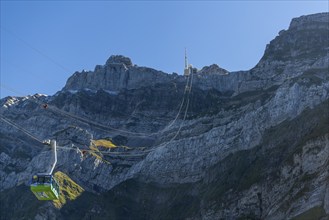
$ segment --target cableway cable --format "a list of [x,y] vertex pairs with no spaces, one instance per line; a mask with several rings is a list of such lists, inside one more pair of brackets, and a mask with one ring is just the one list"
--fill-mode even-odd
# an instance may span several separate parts
[[0,119],[10,125],[14,127],[24,133],[31,138],[37,141],[38,142],[43,143],[40,139],[33,135],[29,132],[23,128],[10,121],[2,116],[0,116]]
[[[109,130],[116,131],[120,133],[129,134],[130,136],[147,137],[154,136],[158,134],[161,134],[168,129],[173,126],[178,119],[180,115],[184,105],[186,98],[187,100],[183,121],[185,121],[189,105],[190,99],[190,94],[192,86],[193,77],[193,73],[188,75],[184,92],[181,104],[174,120],[171,122],[160,131],[155,132],[151,133],[146,133],[134,132],[120,129],[109,126],[104,125],[76,115],[71,114],[71,113],[64,111],[60,109],[55,106],[48,106],[54,112],[59,113],[66,116],[86,123],[89,125],[93,125],[97,129],[109,132]],[[27,42],[6,28],[0,25],[1,28],[21,41],[25,44],[31,49],[43,56],[64,70],[69,72],[69,70],[54,60],[44,53],[37,49]],[[21,129],[20,130],[28,135],[32,138],[41,142],[40,140],[39,140],[28,132]],[[179,128],[172,140],[176,138],[182,127],[182,124],[180,124]],[[43,104],[38,100],[33,97],[32,101],[38,104],[44,105]],[[13,90],[1,84],[1,87],[4,87],[9,90],[13,91]],[[15,125],[4,119],[2,120],[6,122],[14,126]],[[20,92],[14,91],[16,93]]]
[[[2,116],[0,116],[0,119],[11,126],[22,132],[34,140],[42,144],[46,143],[25,129],[6,118]],[[119,157],[130,157],[137,156],[135,157],[141,156],[145,156],[145,154],[124,154],[130,152],[116,152],[104,151],[88,149],[82,149],[83,151],[96,153],[100,153],[106,155],[111,155]],[[65,146],[57,146],[58,149],[71,150],[76,150],[80,148],[75,147],[68,147],[69,145]],[[47,144],[46,146],[48,146]]]
[[[185,101],[185,97],[187,90],[185,89],[184,92],[182,101],[178,112],[176,116],[172,122],[171,122],[160,131],[149,133],[133,132],[116,128],[109,126],[104,125],[76,115],[71,114],[65,111],[61,110],[54,106],[52,109],[53,111],[57,111],[67,116],[86,123],[94,125],[95,127],[99,126],[101,130],[108,132],[110,132],[108,130],[116,131],[120,133],[127,134],[138,137],[147,137],[154,136],[158,134],[162,134],[162,133],[170,128],[177,120],[180,114]],[[63,70],[71,72],[68,69],[59,63],[43,52],[33,46],[29,43],[7,28],[1,25],[0,24],[1,29],[5,31],[13,36],[28,46],[28,47],[52,62]],[[190,73],[187,78],[186,86],[184,87],[186,88],[189,87]]]
[[[80,121],[86,123],[90,125],[90,124],[103,131],[109,132],[109,130],[116,131],[122,134],[127,134],[136,137],[148,137],[155,136],[162,133],[167,130],[177,121],[179,116],[181,113],[187,95],[188,100],[189,98],[192,84],[190,82],[190,75],[194,74],[190,74],[187,78],[184,92],[181,104],[174,120],[171,122],[165,127],[159,131],[151,133],[147,133],[135,132],[124,130],[112,127],[113,126],[107,126],[102,124],[70,113],[66,111],[64,111],[54,106],[48,104],[48,108],[54,112],[59,113],[66,116]],[[1,83],[1,87],[18,94],[22,94],[21,93]],[[44,104],[44,103],[38,100],[32,99],[30,100],[40,105]]]
[[[111,155],[119,157],[126,156],[145,156],[145,154],[155,150],[156,149],[161,146],[161,145],[153,149],[142,151],[142,153],[136,154],[136,153],[131,154],[130,152],[115,152],[103,151],[99,151],[88,149],[83,149],[84,151],[91,152],[98,152],[105,155]],[[44,142],[40,140],[40,139],[33,135],[25,129],[12,122],[6,118],[2,116],[1,115],[0,119],[24,133],[31,138],[39,142],[40,143],[44,143]],[[186,87],[185,91],[189,90],[189,94],[191,92],[193,80],[193,74],[190,75],[192,75],[191,79],[188,78],[187,84],[190,85]],[[184,114],[183,121],[185,121],[187,114],[189,106],[190,98],[190,96],[188,96]],[[182,127],[181,123],[179,128],[171,140],[165,144],[167,145],[173,141],[178,135]],[[75,150],[75,148],[62,146],[58,146],[59,149],[74,150]],[[183,105],[181,105],[180,108],[181,110]],[[174,119],[177,120],[178,117]],[[38,104],[40,104],[39,101]]]
[[43,52],[36,48],[26,41],[20,37],[12,31],[5,27],[1,25],[0,24],[1,29],[8,33],[23,43],[32,50],[39,54],[40,55],[44,57],[57,66],[63,70],[67,72],[73,72],[59,63]]

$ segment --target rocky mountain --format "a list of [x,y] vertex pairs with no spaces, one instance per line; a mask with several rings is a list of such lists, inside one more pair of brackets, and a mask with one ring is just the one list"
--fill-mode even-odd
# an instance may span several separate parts
[[[166,73],[146,67],[136,66],[129,58],[122,56],[111,56],[104,65],[97,65],[94,71],[76,72],[70,77],[62,90],[51,96],[37,94],[25,97],[7,97],[1,100],[1,119],[0,147],[1,219],[205,219],[299,219],[329,220],[329,13],[319,13],[293,19],[288,30],[283,30],[267,45],[263,56],[257,65],[249,71],[230,72],[215,64],[201,69],[189,77]],[[38,201],[28,188],[31,175],[48,169],[52,152],[37,140],[56,139],[58,143],[58,162],[55,171],[61,186],[61,198],[55,202]],[[43,108],[45,102],[49,107]]]

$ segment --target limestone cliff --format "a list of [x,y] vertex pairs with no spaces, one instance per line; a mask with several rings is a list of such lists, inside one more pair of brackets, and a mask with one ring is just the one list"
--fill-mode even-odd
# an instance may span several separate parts
[[[48,166],[51,152],[42,145],[1,120],[1,151],[0,156],[1,212],[4,219],[266,219],[329,219],[329,51],[329,13],[321,13],[293,19],[288,30],[280,31],[279,35],[267,45],[262,59],[249,71],[230,72],[215,65],[203,68],[193,75],[193,86],[188,98],[185,92],[186,77],[174,74],[167,74],[150,68],[135,66],[129,58],[122,56],[111,56],[104,65],[97,65],[94,71],[74,73],[68,80],[64,88],[54,96],[36,95],[25,97],[8,97],[1,100],[1,115],[42,139],[49,138],[56,139],[60,146],[67,146],[58,150],[59,159],[56,170],[64,173],[84,189],[80,196],[58,208],[50,202],[38,202],[28,188],[29,177],[36,172],[41,172]],[[189,106],[185,120],[182,113],[175,119],[184,96],[183,110],[189,98]],[[99,143],[110,143],[106,146],[96,146],[94,140],[100,139]],[[48,103],[49,109],[42,108],[42,103]],[[88,154],[84,154],[82,150],[91,150]]]

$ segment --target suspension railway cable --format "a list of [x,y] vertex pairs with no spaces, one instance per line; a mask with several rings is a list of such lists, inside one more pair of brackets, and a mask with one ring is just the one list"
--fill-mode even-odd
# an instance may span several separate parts
[[[108,130],[116,131],[120,133],[127,134],[131,136],[140,137],[147,137],[154,136],[158,134],[162,134],[162,133],[170,128],[177,120],[182,110],[184,103],[187,90],[188,89],[185,89],[189,87],[188,100],[190,94],[192,83],[189,86],[190,75],[194,75],[192,73],[188,75],[184,92],[181,104],[174,120],[171,122],[161,130],[156,132],[150,133],[133,132],[116,128],[109,126],[104,125],[100,123],[75,115],[69,113],[60,109],[55,106],[50,106],[50,108],[54,111],[83,122],[86,123],[94,125],[97,128],[104,131],[109,132]],[[0,24],[1,29],[5,31],[13,36],[22,42],[26,45],[31,49],[47,59],[59,67],[63,70],[70,72],[68,69],[56,61],[45,53],[36,48],[29,43],[7,28],[1,25]],[[39,100],[32,100],[36,102]],[[3,87],[2,83],[1,86]],[[45,103],[40,103],[43,104]]]
[[[148,134],[142,133],[132,132],[114,128],[97,123],[95,125],[94,121],[83,120],[89,124],[94,124],[96,128],[109,132],[108,129],[117,131],[123,133],[134,135],[138,135],[146,137],[152,136],[156,134],[161,134],[166,131],[172,126],[173,126],[178,119],[183,108],[185,100],[187,98],[186,106],[184,114],[183,121],[180,123],[179,128],[173,137],[169,142],[166,142],[164,146],[166,146],[170,143],[175,140],[181,130],[187,116],[190,100],[190,93],[192,88],[193,74],[192,72],[187,78],[187,83],[184,91],[183,98],[176,116],[172,122],[171,122],[160,131],[153,133]],[[149,150],[143,151],[143,154],[123,154],[120,152],[112,152],[95,150],[89,149],[91,150],[83,150],[92,153],[90,152],[99,153],[106,155],[118,157],[138,157],[145,156],[145,153],[151,152],[163,145],[157,147]],[[3,118],[2,118],[0,114],[0,119],[6,123],[14,127],[24,133],[31,138],[41,143],[44,143],[26,130]],[[38,53],[42,55],[63,69],[65,70],[67,69],[40,51],[36,49],[23,40],[18,38],[26,44],[32,49]],[[79,148],[75,149],[71,147],[63,146],[56,146],[60,149],[65,150],[75,150]],[[67,117],[71,117],[77,119],[81,117],[73,115],[74,117],[67,112],[63,112]],[[54,106],[53,112],[57,110],[62,111]],[[192,75],[191,79],[191,83],[189,85],[190,75]],[[109,163],[109,162],[102,158],[102,161]],[[186,97],[187,90],[189,95]],[[32,101],[38,101],[37,99]],[[45,103],[40,103],[43,104]]]
[[19,126],[5,118],[6,117],[0,116],[0,119],[10,125],[14,127],[24,133],[31,138],[37,141],[38,142],[42,143],[42,141],[40,139],[33,135],[25,129]]
[[[151,133],[148,133],[134,132],[121,129],[115,128],[111,126],[107,126],[103,124],[93,121],[84,117],[78,116],[70,113],[66,111],[60,109],[55,106],[51,105],[48,105],[48,108],[53,111],[53,112],[58,113],[82,122],[95,126],[95,128],[106,132],[112,131],[116,131],[122,134],[127,134],[134,137],[148,137],[155,136],[164,132],[174,125],[174,124],[178,119],[184,105],[186,99],[189,99],[192,84],[190,75],[194,74],[190,74],[187,78],[183,96],[180,105],[179,109],[173,121],[172,120],[169,124],[159,131]],[[1,87],[8,90],[21,95],[23,94],[1,83]],[[35,99],[30,100],[40,105],[44,104],[45,103]]]
[[[4,121],[4,122],[22,132],[27,135],[27,136],[40,143],[41,144],[42,144],[46,143],[25,129],[18,125],[6,118],[2,116],[0,116],[0,120]],[[120,157],[133,156],[143,156],[146,154],[124,154],[130,152],[116,152],[104,151],[88,149],[82,149],[83,151],[90,152],[98,153]],[[57,146],[58,149],[71,150],[75,150],[80,149],[76,147],[61,146]]]
[[[184,122],[186,118],[189,106],[190,98],[190,96],[188,96],[186,107],[184,114],[183,121]],[[183,123],[181,123],[178,130],[174,136],[169,142],[169,143],[175,139],[178,135],[182,127]],[[191,78],[190,87],[186,88],[189,90],[189,95],[190,93],[192,88],[193,80],[193,73],[189,74],[192,75]]]
[[[116,131],[120,133],[129,134],[130,136],[141,137],[147,137],[154,136],[158,134],[161,134],[167,130],[172,126],[173,126],[178,119],[184,105],[185,99],[188,91],[186,106],[183,121],[185,121],[189,105],[190,99],[190,94],[192,86],[193,77],[193,73],[190,73],[187,78],[183,96],[179,109],[173,121],[171,122],[161,130],[156,132],[151,133],[147,133],[133,132],[116,128],[109,126],[104,125],[100,123],[78,116],[62,110],[53,105],[48,107],[53,111],[74,119],[84,122],[90,125],[90,124],[94,125],[96,129],[102,130],[108,132],[109,130]],[[6,28],[1,25],[1,28],[21,41],[28,46],[28,47],[52,62],[65,71],[70,71],[43,52],[37,49],[27,42]],[[41,142],[41,141],[21,127],[16,127],[18,126],[8,120],[1,118],[4,121],[20,130],[32,138]],[[169,143],[176,138],[182,127],[182,123],[181,123],[178,130],[171,140],[167,143]],[[38,104],[44,104],[38,100],[32,99],[32,101]],[[1,87],[12,91],[13,90],[2,84],[1,83]],[[21,92],[14,91],[16,94]],[[107,151],[103,153],[108,153]]]
[[49,56],[45,53],[33,46],[25,40],[20,37],[12,31],[2,25],[0,25],[1,29],[8,33],[23,43],[29,48],[35,52],[42,56],[57,66],[63,70],[67,72],[73,72],[66,67],[61,64]]
[[[96,152],[106,155],[121,157],[124,157],[145,156],[145,154],[155,150],[156,149],[162,145],[158,146],[158,147],[143,151],[141,151],[143,152],[138,154],[130,152],[115,152],[103,151],[87,149],[83,149],[84,151],[97,153]],[[25,129],[20,126],[19,126],[2,116],[1,115],[0,119],[24,133],[31,138],[39,142],[40,143],[44,143],[40,139],[33,135]],[[187,86],[186,84],[184,95],[188,90],[188,94],[187,101],[184,114],[183,121],[185,121],[187,114],[189,106],[190,98],[190,93],[192,88],[193,78],[193,73],[192,75],[191,73],[192,77],[188,77],[187,82]],[[170,140],[170,141],[165,144],[165,146],[172,142],[178,135],[182,127],[182,123],[181,123],[179,128],[175,134]],[[75,148],[64,146],[58,146],[59,149],[73,150],[77,150]],[[184,100],[180,105],[180,109],[179,114],[182,109],[184,104]],[[41,103],[37,100],[32,100],[39,104]],[[178,117],[177,116],[174,120],[174,121],[178,119]],[[172,126],[173,123],[169,125]]]
[[[173,125],[177,120],[183,108],[186,98],[187,100],[185,108],[184,116],[179,128],[173,137],[164,145],[166,146],[174,140],[178,135],[182,127],[183,123],[186,119],[190,101],[190,95],[192,87],[193,81],[193,74],[190,74],[187,78],[183,96],[179,109],[174,120],[170,123],[162,130],[154,133],[148,134],[132,132],[114,128],[95,122],[83,118],[79,116],[74,115],[60,109],[55,106],[49,106],[49,109],[56,113],[59,113],[68,117],[76,119],[85,123],[95,125],[95,128],[108,132],[110,130],[114,130],[123,133],[127,133],[131,136],[140,137],[149,137],[156,134],[161,134]],[[147,153],[153,151],[162,145],[159,145],[158,147],[143,151],[142,154],[130,154],[133,152],[119,152],[99,151],[84,149],[84,151],[91,152],[97,152],[101,153],[105,155],[114,155],[119,157],[124,156],[143,156]],[[0,118],[8,124],[23,132],[27,135],[33,139],[39,141],[37,142],[43,143],[42,141],[23,128],[3,117]],[[0,88],[1,87],[16,93],[21,94],[21,93],[5,85],[0,84]],[[45,103],[35,99],[28,99],[34,103],[41,105]],[[63,149],[70,150],[74,150],[74,148],[64,147],[59,146],[58,148]]]

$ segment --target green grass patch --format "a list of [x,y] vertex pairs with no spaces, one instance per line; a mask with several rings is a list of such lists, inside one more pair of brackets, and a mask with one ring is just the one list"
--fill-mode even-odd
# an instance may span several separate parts
[[53,201],[54,206],[59,209],[62,207],[69,201],[75,200],[78,197],[84,192],[84,189],[76,183],[68,176],[62,172],[59,171],[54,174],[54,175],[59,184],[60,188],[60,190],[59,199]]
[[97,147],[112,148],[116,148],[117,146],[115,144],[114,145],[112,141],[104,139],[100,139],[98,140],[92,140],[92,144]]

